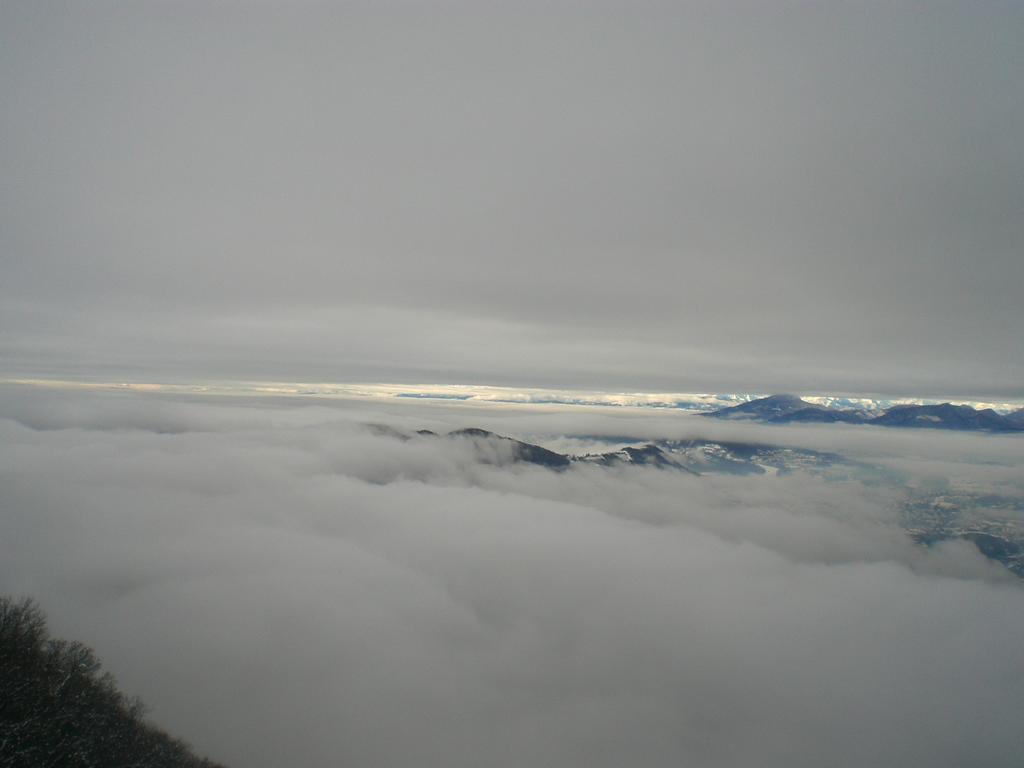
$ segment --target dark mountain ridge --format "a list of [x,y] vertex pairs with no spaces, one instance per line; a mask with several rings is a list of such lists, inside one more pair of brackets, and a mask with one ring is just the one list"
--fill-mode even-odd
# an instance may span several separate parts
[[729,419],[745,419],[774,420],[786,418],[794,414],[810,411],[823,411],[828,409],[805,401],[798,397],[786,394],[778,394],[746,402],[738,405],[720,409],[704,415]]
[[701,415],[720,419],[741,420],[753,420],[776,424],[793,423],[833,423],[870,424],[879,426],[1000,432],[1024,431],[1024,409],[1005,416],[990,409],[978,410],[966,405],[959,406],[948,403],[933,405],[897,405],[876,416],[852,409],[835,409],[810,403],[792,395],[774,395]]
[[820,469],[847,461],[839,455],[783,446],[730,441],[722,442],[702,439],[641,441],[626,437],[604,440],[610,443],[639,443],[604,452],[578,455],[563,454],[537,445],[478,428],[464,428],[441,434],[423,428],[410,435],[384,425],[366,425],[373,434],[407,441],[419,439],[467,441],[473,448],[477,461],[490,465],[531,464],[557,471],[563,471],[574,465],[607,467],[638,466],[677,471],[695,475],[712,473],[747,474],[764,474],[770,470],[784,473],[798,469]]
[[510,452],[512,460],[524,462],[556,469],[563,469],[571,465],[571,459],[567,456],[550,450],[537,445],[521,441],[478,428],[466,428],[449,432],[445,437],[457,439],[465,439],[495,443],[500,449],[504,449]]
[[966,405],[958,406],[947,403],[935,405],[906,405],[893,407],[871,421],[875,425],[886,426],[988,431],[999,432],[1017,431],[1024,428],[1016,424],[1010,419],[997,413],[991,409],[978,410]]

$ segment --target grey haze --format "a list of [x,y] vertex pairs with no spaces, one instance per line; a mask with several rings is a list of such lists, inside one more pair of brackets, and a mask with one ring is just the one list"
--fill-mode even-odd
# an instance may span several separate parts
[[0,3],[0,362],[8,374],[355,381],[426,381],[676,391],[879,392],[920,395],[1023,396],[1024,256],[1024,5],[1009,2],[887,3],[107,2]]

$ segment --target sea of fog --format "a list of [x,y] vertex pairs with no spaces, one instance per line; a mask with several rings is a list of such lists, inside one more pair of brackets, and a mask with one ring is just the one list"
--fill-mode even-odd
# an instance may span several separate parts
[[37,598],[55,634],[89,643],[125,690],[148,703],[153,720],[211,757],[238,768],[439,767],[811,767],[1012,765],[1024,751],[1024,587],[965,540],[921,547],[900,528],[892,486],[795,473],[763,476],[694,475],[645,467],[574,466],[562,473],[527,464],[481,464],[465,440],[402,440],[391,433],[481,427],[573,454],[647,439],[697,437],[782,443],[835,452],[922,479],[945,478],[1005,495],[1024,496],[1024,437],[828,425],[782,427],[718,422],[683,413],[627,408],[308,398],[189,397],[0,386],[0,592]]

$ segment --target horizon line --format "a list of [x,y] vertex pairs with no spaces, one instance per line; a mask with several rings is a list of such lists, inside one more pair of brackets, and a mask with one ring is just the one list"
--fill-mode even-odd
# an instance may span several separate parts
[[[229,380],[184,382],[121,379],[111,380],[47,378],[43,377],[0,378],[0,384],[55,389],[84,389],[159,394],[237,396],[310,397],[383,400],[433,400],[457,403],[657,408],[666,410],[709,411],[781,393],[742,392],[655,392],[542,387],[513,387],[500,385],[373,382],[320,382]],[[872,411],[899,405],[927,405],[945,403],[1009,412],[1024,407],[1024,400],[995,400],[966,397],[937,398],[933,397],[821,393],[797,394],[808,402],[833,408],[851,408]]]

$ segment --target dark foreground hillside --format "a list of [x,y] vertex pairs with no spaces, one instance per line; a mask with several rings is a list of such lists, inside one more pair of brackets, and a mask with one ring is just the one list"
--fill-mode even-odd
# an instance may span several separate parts
[[143,721],[141,703],[120,693],[110,673],[104,673],[93,651],[80,643],[49,638],[45,617],[32,599],[16,600],[0,596],[0,767],[9,768],[220,768],[216,764],[195,756],[185,744]]

